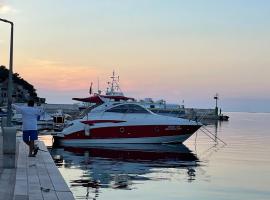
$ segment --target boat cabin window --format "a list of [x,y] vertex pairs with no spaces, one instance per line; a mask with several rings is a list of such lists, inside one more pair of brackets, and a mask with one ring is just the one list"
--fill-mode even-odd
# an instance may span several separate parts
[[107,110],[105,111],[108,112],[124,113],[149,113],[146,109],[138,105],[134,104],[123,104],[125,105],[120,105]]

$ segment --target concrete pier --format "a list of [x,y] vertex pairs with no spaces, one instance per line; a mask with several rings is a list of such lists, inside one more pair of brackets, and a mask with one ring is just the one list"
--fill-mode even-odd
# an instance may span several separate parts
[[28,146],[23,143],[21,136],[17,137],[16,144],[16,150],[15,159],[16,163],[15,168],[11,169],[4,168],[4,164],[6,161],[5,155],[3,153],[3,137],[0,129],[0,199],[11,200],[74,200],[73,195],[59,171],[46,147],[42,141],[39,141],[39,146],[43,151],[39,151],[36,157],[28,157]]
[[41,150],[46,150],[46,152],[42,151],[39,151],[36,157],[28,157],[28,147],[21,141],[19,141],[18,157],[17,161],[16,176],[13,200],[20,200],[24,199],[35,200],[74,200],[73,195],[63,178],[55,164],[52,158],[43,142],[39,142],[39,146]]
[[[5,168],[7,164],[10,165],[9,161],[12,160],[16,160],[13,158],[7,158],[6,155],[3,154],[3,140],[2,131],[0,128],[0,199],[7,200],[12,200],[15,183],[16,169],[14,168]],[[15,154],[14,156],[16,156]]]

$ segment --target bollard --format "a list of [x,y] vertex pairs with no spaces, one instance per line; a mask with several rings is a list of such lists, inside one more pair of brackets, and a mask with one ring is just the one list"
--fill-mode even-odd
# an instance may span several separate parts
[[15,154],[16,152],[16,128],[12,127],[3,127],[3,153],[6,154]]
[[12,127],[3,127],[3,157],[3,167],[6,168],[15,168],[15,163],[16,145],[16,128]]

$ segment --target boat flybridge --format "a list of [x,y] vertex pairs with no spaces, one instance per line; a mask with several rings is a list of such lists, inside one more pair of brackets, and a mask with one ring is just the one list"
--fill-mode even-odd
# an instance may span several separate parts
[[86,98],[72,98],[76,100],[89,103],[92,105],[85,109],[79,118],[69,122],[62,131],[54,135],[55,139],[58,139],[60,143],[65,146],[86,146],[92,144],[122,144],[163,143],[182,143],[198,130],[202,125],[201,123],[185,119],[173,117],[164,116],[156,114],[139,104],[132,98],[119,95],[104,95],[96,94]]

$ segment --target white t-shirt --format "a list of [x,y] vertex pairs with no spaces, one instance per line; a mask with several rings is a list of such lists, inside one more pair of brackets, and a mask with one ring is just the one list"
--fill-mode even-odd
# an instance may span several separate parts
[[22,130],[37,130],[37,120],[39,116],[43,114],[43,111],[41,109],[33,107],[25,106],[20,106],[13,104],[12,103],[13,108],[17,109],[15,110],[22,114]]

